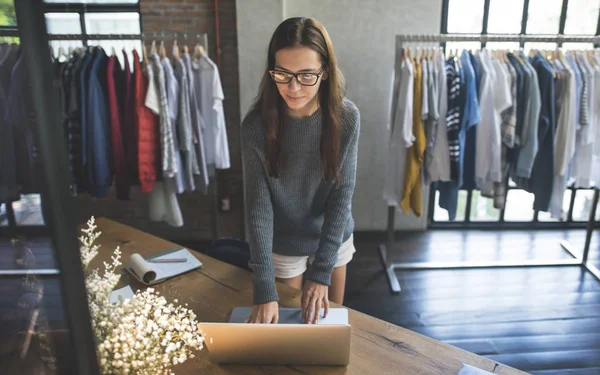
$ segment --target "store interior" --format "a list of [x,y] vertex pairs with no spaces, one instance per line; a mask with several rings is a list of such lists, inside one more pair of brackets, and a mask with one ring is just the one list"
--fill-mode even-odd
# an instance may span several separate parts
[[[101,270],[115,248],[144,255],[183,246],[205,262],[203,269],[191,271],[194,282],[182,278],[156,285],[169,302],[189,303],[200,322],[225,321],[233,306],[252,306],[251,234],[253,223],[249,207],[241,125],[254,104],[264,75],[269,41],[277,26],[291,17],[314,17],[328,30],[347,89],[345,95],[360,111],[360,130],[351,208],[355,253],[347,265],[343,306],[351,310],[352,340],[349,366],[342,368],[299,366],[222,367],[210,362],[205,346],[199,355],[171,368],[174,373],[324,373],[456,374],[467,361],[491,373],[548,375],[600,373],[600,0],[303,0],[4,0],[0,4],[0,374],[98,374],[97,341],[86,299],[85,269],[80,266],[83,229],[92,217],[100,230],[100,255],[90,263]],[[281,306],[298,307],[301,295],[281,285]],[[439,359],[426,358],[430,348],[441,347]],[[149,94],[152,82],[161,82],[160,91]]]

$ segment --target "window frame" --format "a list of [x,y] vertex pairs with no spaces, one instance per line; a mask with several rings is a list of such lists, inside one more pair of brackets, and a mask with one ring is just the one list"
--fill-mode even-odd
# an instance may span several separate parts
[[[529,229],[586,228],[586,221],[573,221],[573,210],[578,191],[593,191],[589,188],[576,188],[572,186],[566,188],[571,191],[570,203],[565,221],[538,221],[539,211],[535,210],[531,221],[505,221],[505,209],[500,210],[499,220],[483,220],[471,221],[471,214],[473,190],[459,189],[467,192],[467,197],[464,220],[440,221],[435,221],[435,210],[445,210],[436,205],[436,190],[430,185],[428,213],[428,227],[434,229],[458,229],[462,228],[485,229],[504,229],[508,228],[523,229]],[[448,33],[448,20],[450,0],[442,0],[442,13],[440,29],[442,35]],[[484,9],[482,23],[481,34],[492,35],[501,35],[487,32],[491,0],[484,0]],[[558,35],[564,35],[569,0],[563,0],[560,14]],[[520,34],[527,35],[527,24],[530,0],[524,0],[523,4]],[[524,190],[510,185],[506,187],[507,200],[509,190]],[[595,35],[600,35],[600,11]],[[525,41],[519,41],[519,47],[524,48]],[[486,42],[481,42],[481,48],[486,47]],[[442,42],[440,47],[446,48],[446,43]],[[600,47],[597,43],[594,48]],[[600,227],[600,223],[595,226]]]

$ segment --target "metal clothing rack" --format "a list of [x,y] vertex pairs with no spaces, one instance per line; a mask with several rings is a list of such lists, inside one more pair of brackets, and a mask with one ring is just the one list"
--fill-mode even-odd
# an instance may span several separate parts
[[[194,34],[195,38],[188,38],[188,34],[184,32],[168,32],[163,31],[159,32],[131,34],[48,34],[48,40],[81,40],[86,47],[88,40],[141,40],[142,42],[151,40],[162,41],[170,41],[177,40],[178,42],[187,43],[195,40],[201,44],[208,54],[209,49],[207,33],[202,33]],[[210,183],[211,187],[212,203],[211,207],[212,233],[213,241],[219,238],[219,201],[217,176],[213,172],[213,177]],[[10,231],[13,232],[18,228],[12,202],[6,202],[7,217]],[[18,29],[8,29],[4,30],[0,29],[0,37],[5,36],[19,36]]]
[[[583,270],[587,270],[600,281],[600,270],[588,262],[588,257],[591,239],[595,224],[595,216],[599,192],[597,187],[595,191],[586,232],[586,239],[583,256],[579,256],[566,241],[562,241],[561,246],[573,259],[500,261],[430,262],[391,262],[389,254],[395,242],[395,217],[396,207],[388,205],[387,236],[387,243],[380,244],[378,248],[382,265],[385,269],[390,287],[393,293],[398,293],[402,290],[395,270],[463,269],[486,268],[531,267],[562,266],[580,266]],[[465,42],[479,42],[483,44],[487,42],[519,42],[521,47],[526,42],[543,42],[556,43],[560,47],[564,43],[589,43],[600,44],[600,36],[529,35],[517,34],[452,34],[412,35],[396,35],[395,74],[396,78],[400,71],[404,43],[420,42],[429,43],[443,43],[452,41]],[[390,118],[393,119],[393,104]],[[394,88],[392,95],[396,96],[396,89]]]

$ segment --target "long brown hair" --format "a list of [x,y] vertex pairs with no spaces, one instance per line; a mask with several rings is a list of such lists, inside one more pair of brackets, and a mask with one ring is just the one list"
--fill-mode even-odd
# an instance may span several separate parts
[[326,80],[321,81],[318,96],[319,104],[322,111],[322,129],[320,145],[321,170],[326,181],[339,181],[339,159],[341,135],[341,110],[343,98],[345,94],[345,80],[337,65],[337,61],[329,34],[320,22],[312,18],[304,17],[288,18],[278,26],[271,39],[268,50],[267,65],[260,87],[260,91],[253,108],[259,112],[265,131],[266,153],[266,159],[269,175],[275,177],[279,177],[279,168],[282,164],[283,156],[281,141],[284,130],[285,103],[269,73],[268,69],[274,69],[276,52],[285,48],[300,46],[309,47],[318,53],[322,63],[325,67]]

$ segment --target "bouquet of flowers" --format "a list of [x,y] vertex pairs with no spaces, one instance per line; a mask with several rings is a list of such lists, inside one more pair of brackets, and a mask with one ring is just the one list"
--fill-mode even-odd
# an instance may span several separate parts
[[[110,293],[119,281],[120,275],[114,271],[120,264],[120,251],[118,246],[114,251],[111,264],[104,262],[104,271],[101,275],[96,268],[86,277],[86,287],[101,374],[137,374],[141,375],[172,374],[168,367],[184,362],[189,358],[194,358],[194,351],[203,349],[203,339],[197,327],[196,315],[186,307],[178,306],[167,302],[165,298],[152,288],[136,292],[131,299],[120,299],[120,303],[110,303]],[[79,238],[81,245],[81,257],[84,269],[97,254],[100,246],[94,243],[102,232],[96,232],[94,216],[87,223],[87,228],[81,230],[85,234]],[[175,298],[174,303],[179,303]]]

